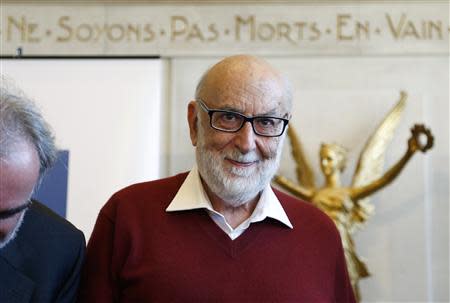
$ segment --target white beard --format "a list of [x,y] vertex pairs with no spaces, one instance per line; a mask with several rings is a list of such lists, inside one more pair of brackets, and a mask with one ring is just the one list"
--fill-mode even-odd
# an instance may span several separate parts
[[[255,150],[243,155],[238,149],[226,152],[219,152],[208,149],[205,145],[203,134],[200,131],[196,151],[196,157],[199,172],[203,180],[208,186],[210,190],[230,206],[235,207],[241,206],[257,196],[268,185],[275,174],[278,168],[281,157],[281,152],[284,140],[284,136],[279,140],[276,152],[273,158],[263,159]],[[241,162],[245,162],[260,161],[256,164],[249,167],[230,167],[224,163],[226,158]]]

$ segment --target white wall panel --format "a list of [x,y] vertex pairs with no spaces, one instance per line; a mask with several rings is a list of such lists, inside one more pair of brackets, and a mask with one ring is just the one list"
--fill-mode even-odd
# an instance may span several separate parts
[[1,60],[1,73],[8,75],[41,107],[44,116],[54,129],[58,146],[69,151],[68,201],[67,214],[68,219],[85,233],[86,238],[89,238],[99,210],[111,195],[119,189],[132,183],[158,178],[160,173],[160,127],[163,66],[161,60],[87,59],[27,60]]

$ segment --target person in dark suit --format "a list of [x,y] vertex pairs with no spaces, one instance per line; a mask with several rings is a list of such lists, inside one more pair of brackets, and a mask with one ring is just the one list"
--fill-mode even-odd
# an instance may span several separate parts
[[39,202],[31,199],[32,194],[45,172],[54,162],[56,158],[54,139],[49,127],[33,103],[20,92],[7,86],[7,82],[2,78],[0,90],[0,249],[0,302],[75,302],[77,295],[80,272],[83,263],[85,251],[85,241],[83,233]]

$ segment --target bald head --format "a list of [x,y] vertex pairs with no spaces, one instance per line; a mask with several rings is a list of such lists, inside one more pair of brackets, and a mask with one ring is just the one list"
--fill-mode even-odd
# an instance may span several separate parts
[[217,96],[233,98],[232,94],[251,94],[262,99],[267,96],[270,96],[278,101],[280,106],[284,108],[287,112],[291,112],[292,102],[292,96],[291,87],[288,80],[267,62],[260,58],[254,56],[244,55],[236,55],[224,59],[208,70],[202,77],[196,89],[196,98],[211,98],[215,99]]

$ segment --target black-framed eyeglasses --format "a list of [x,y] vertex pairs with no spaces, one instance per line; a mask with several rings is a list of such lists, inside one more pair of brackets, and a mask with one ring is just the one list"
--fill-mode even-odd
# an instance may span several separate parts
[[32,201],[30,200],[28,200],[28,201],[21,205],[17,207],[5,210],[0,211],[0,220],[6,219],[10,218],[26,209],[31,205]]
[[242,128],[245,122],[250,122],[251,125],[255,134],[266,137],[277,137],[282,135],[289,121],[288,119],[278,117],[266,116],[259,116],[249,117],[237,112],[225,110],[209,109],[201,99],[196,99],[202,109],[207,112],[210,118],[210,126],[214,129],[230,133],[237,132]]

